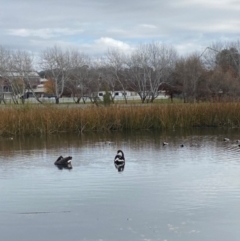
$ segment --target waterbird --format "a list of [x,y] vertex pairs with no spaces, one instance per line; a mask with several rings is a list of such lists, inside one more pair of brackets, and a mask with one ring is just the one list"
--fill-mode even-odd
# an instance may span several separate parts
[[125,159],[124,154],[122,150],[118,150],[117,153],[117,154],[114,159],[114,163],[117,164],[121,164],[125,162]]
[[71,163],[72,157],[70,156],[64,158],[63,156],[59,156],[55,162],[53,163],[56,165],[61,167],[70,168],[68,169],[72,168]]
[[227,142],[231,140],[229,138],[225,138],[224,137],[223,141]]
[[169,144],[167,142],[163,142],[162,145],[164,146]]
[[122,150],[118,150],[117,153],[117,154],[114,159],[114,164],[116,168],[119,172],[122,172],[124,169],[125,163],[125,159],[124,154]]
[[114,143],[110,141],[105,141],[105,145],[106,144],[110,145]]

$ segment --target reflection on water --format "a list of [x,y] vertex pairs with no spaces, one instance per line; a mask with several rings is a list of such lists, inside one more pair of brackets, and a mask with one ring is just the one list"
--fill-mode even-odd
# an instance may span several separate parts
[[123,172],[125,167],[125,162],[121,163],[114,162],[115,167],[118,171],[119,172]]
[[[240,139],[240,134],[238,130],[228,130],[206,129],[183,132],[175,132],[154,133],[148,132],[116,133],[105,134],[101,133],[94,133],[77,136],[66,135],[58,136],[18,138],[0,138],[0,234],[1,240],[32,240],[36,241],[55,240],[161,240],[199,241],[206,240],[239,240],[240,190],[240,148],[236,140]],[[55,168],[54,163],[59,156],[72,156],[72,170]],[[116,167],[114,160],[118,149],[124,150],[126,166]],[[229,142],[224,142],[223,138],[229,138]],[[165,141],[169,145],[161,145]]]
[[72,168],[72,164],[70,163],[71,164],[61,165],[57,165],[55,164],[59,170],[68,169],[66,170],[71,170]]

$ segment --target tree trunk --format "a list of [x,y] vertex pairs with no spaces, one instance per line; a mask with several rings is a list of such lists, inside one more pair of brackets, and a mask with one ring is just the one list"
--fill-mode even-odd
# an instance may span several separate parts
[[25,96],[22,96],[21,99],[21,103],[24,104],[25,104]]
[[55,99],[55,103],[58,104],[59,104],[59,97],[56,97]]
[[76,103],[77,104],[79,104],[81,99],[81,97],[78,97]]

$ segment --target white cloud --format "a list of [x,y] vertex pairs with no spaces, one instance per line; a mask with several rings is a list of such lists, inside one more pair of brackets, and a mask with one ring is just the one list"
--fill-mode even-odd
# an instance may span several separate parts
[[66,28],[62,28],[50,29],[47,28],[43,29],[35,29],[37,30],[29,29],[11,29],[7,30],[7,34],[16,36],[25,37],[37,37],[41,38],[46,39],[57,37],[59,37],[63,35],[65,36],[68,35],[73,35],[84,32],[82,31],[84,30],[78,30]]
[[[93,0],[69,0],[67,4],[64,0],[52,1],[43,0],[39,1],[27,0],[23,1],[15,0],[1,1],[0,28],[0,46],[6,46],[9,48],[29,50],[36,52],[40,52],[43,48],[52,47],[56,44],[62,46],[72,46],[77,47],[87,53],[99,55],[104,52],[109,48],[118,48],[124,51],[131,51],[134,47],[140,43],[155,41],[168,44],[175,46],[183,52],[190,49],[196,51],[212,42],[219,41],[223,39],[230,41],[236,41],[240,38],[239,33],[240,20],[239,16],[240,4],[240,0],[170,0],[166,1],[128,0],[115,1],[109,0],[103,0],[99,1]],[[39,11],[43,6],[47,6],[44,11]]]
[[200,54],[202,53],[207,46],[206,47],[203,43],[202,45],[195,43],[189,43],[183,42],[185,43],[175,45],[175,47],[177,51],[180,55],[184,56],[197,52]]
[[77,49],[86,54],[92,56],[98,56],[98,57],[106,53],[109,48],[115,48],[121,51],[125,52],[129,52],[133,50],[133,47],[128,44],[121,41],[106,37],[101,37],[101,38],[91,41],[87,43],[83,42],[84,43],[74,43],[70,41],[66,41],[49,39],[35,39],[30,41],[31,45],[37,47],[41,46],[41,51],[49,47],[54,47],[52,46],[56,45],[64,49],[68,49],[70,48]]
[[102,37],[99,39],[95,40],[95,44],[98,46],[101,46],[101,48],[105,48],[107,51],[107,48],[115,48],[119,49],[123,51],[131,51],[132,49],[133,48],[129,45],[121,41],[113,39],[113,38],[106,37]]

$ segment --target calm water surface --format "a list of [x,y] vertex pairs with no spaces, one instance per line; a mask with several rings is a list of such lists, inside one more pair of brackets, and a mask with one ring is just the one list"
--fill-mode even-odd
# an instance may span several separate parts
[[[211,240],[224,241],[229,240],[240,241],[240,148],[236,142],[240,137],[240,130],[215,130],[209,129],[182,133],[173,132],[167,133],[112,133],[107,135],[100,133],[81,136],[52,136],[47,138],[31,137],[20,139],[0,138],[0,240],[13,241],[24,241],[28,240],[39,241],[54,241],[105,240],[109,241],[124,240],[198,241]],[[58,169],[53,163],[59,155],[72,156],[73,170]],[[114,165],[113,160],[118,148],[125,152],[126,164],[123,172],[118,172]],[[162,141],[167,141],[170,145],[162,146]],[[223,142],[224,137],[230,138],[230,142]],[[183,142],[184,148],[179,147]]]

